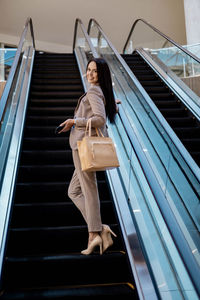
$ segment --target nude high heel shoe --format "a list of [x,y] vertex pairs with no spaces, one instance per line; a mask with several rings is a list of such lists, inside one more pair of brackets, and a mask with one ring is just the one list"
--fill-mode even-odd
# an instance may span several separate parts
[[101,256],[103,252],[102,249],[102,240],[100,236],[99,235],[95,237],[90,244],[87,249],[86,249],[80,252],[84,255],[88,255],[92,253],[97,246],[101,247],[100,248],[100,254]]
[[111,228],[107,225],[103,224],[102,227],[103,228],[101,234],[100,233],[103,243],[103,251],[104,253],[107,249],[109,247],[113,245],[113,241],[111,235],[111,234],[116,237],[118,236],[111,230]]

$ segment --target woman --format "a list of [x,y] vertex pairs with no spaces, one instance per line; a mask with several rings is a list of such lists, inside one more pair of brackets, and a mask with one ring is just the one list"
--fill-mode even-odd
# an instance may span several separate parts
[[112,87],[112,82],[109,68],[104,59],[98,58],[93,58],[88,63],[86,73],[87,79],[90,84],[90,87],[87,93],[80,97],[77,106],[75,110],[74,119],[68,119],[60,125],[65,127],[59,132],[64,132],[71,129],[70,136],[70,147],[71,145],[75,170],[68,189],[68,195],[81,212],[87,224],[89,233],[88,242],[88,248],[80,252],[85,255],[91,254],[98,245],[100,248],[100,254],[102,254],[107,248],[113,244],[111,234],[117,236],[113,233],[108,225],[102,224],[100,210],[100,204],[96,176],[96,172],[82,172],[77,147],[77,141],[83,139],[85,132],[86,124],[89,118],[91,117],[92,135],[96,135],[95,128],[100,128],[104,135],[107,136],[106,121],[107,116],[112,124],[114,121],[117,110]]

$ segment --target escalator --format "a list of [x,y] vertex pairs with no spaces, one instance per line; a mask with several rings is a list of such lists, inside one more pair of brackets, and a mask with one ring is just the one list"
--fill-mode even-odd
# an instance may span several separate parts
[[98,183],[100,195],[102,218],[103,223],[109,224],[117,235],[112,247],[101,256],[97,253],[87,256],[81,255],[80,251],[86,247],[88,235],[86,225],[80,213],[67,195],[67,189],[74,170],[71,152],[68,141],[68,133],[55,136],[55,127],[67,118],[72,117],[78,98],[84,92],[78,68],[74,54],[53,54],[36,52],[33,68],[22,147],[12,211],[12,215],[9,228],[2,279],[0,299],[62,299],[69,296],[131,296],[133,300],[138,298],[119,224],[108,186],[106,175],[103,171],[98,173]]
[[154,103],[170,125],[173,129],[185,147],[191,155],[199,167],[200,165],[200,122],[192,113],[164,82],[155,72],[142,57],[136,50],[133,54],[123,54],[122,56],[132,71],[148,94]]
[[[10,119],[5,117],[0,132],[7,144],[4,149],[5,165],[0,166],[0,205],[4,209],[1,213],[0,225],[0,299],[64,299],[71,296],[122,296],[148,300],[172,298],[181,299],[198,299],[199,287],[198,249],[199,241],[198,220],[199,191],[200,179],[188,162],[196,166],[188,153],[184,155],[178,138],[167,128],[165,119],[162,125],[159,111],[153,110],[150,101],[122,57],[111,44],[96,21],[92,20],[91,30],[86,31],[80,19],[75,22],[73,54],[63,54],[35,52],[33,29],[30,22],[28,36],[32,36],[32,43],[28,42],[24,52],[25,32],[20,43],[21,47],[18,57],[23,57],[23,75],[19,75],[23,85],[17,85],[21,91],[12,94],[20,99],[16,111],[12,110],[13,129],[9,131],[6,126]],[[81,255],[80,251],[86,247],[88,235],[86,225],[80,213],[67,196],[68,185],[74,170],[71,152],[68,141],[69,133],[55,135],[55,128],[66,119],[72,117],[78,99],[87,89],[87,82],[84,75],[87,63],[90,56],[106,58],[111,70],[115,97],[122,100],[114,125],[108,122],[108,131],[116,146],[121,167],[116,169],[97,173],[103,223],[109,224],[117,235],[112,246],[102,256],[95,252],[88,256]],[[147,86],[153,87],[152,98],[163,98],[161,108],[166,112],[166,104],[172,103],[172,94],[158,77],[154,86],[152,70],[148,69],[148,74],[144,80]],[[169,123],[175,120],[174,115],[181,104],[174,103],[169,116],[165,115]],[[181,132],[184,124],[181,115],[175,128]],[[187,111],[184,119],[196,121],[185,108],[180,111]],[[134,67],[140,65],[139,74],[144,67],[134,59]],[[193,155],[194,159],[199,155],[194,147]],[[22,69],[15,63],[16,70]],[[12,169],[13,156],[16,153]],[[28,81],[26,73],[30,73]],[[14,78],[12,82],[19,80]],[[166,94],[160,95],[166,90]]]

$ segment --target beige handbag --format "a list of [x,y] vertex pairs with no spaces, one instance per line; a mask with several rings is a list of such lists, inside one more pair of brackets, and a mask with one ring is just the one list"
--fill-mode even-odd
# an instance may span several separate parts
[[[82,171],[101,171],[114,168],[119,167],[119,163],[116,152],[115,145],[110,137],[104,137],[101,131],[96,129],[97,136],[91,136],[91,119],[89,119],[87,123],[86,128],[85,135],[82,141],[77,141],[78,151],[81,164]],[[87,136],[88,128],[89,126],[89,133]]]

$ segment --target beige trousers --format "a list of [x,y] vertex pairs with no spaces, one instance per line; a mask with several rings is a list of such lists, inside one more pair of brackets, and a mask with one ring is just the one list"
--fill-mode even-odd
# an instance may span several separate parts
[[81,169],[80,158],[79,160],[78,150],[72,150],[73,159],[75,168],[68,190],[68,195],[80,211],[82,214],[88,226],[88,232],[97,232],[102,230],[102,226],[100,210],[100,204],[96,176],[96,172],[83,172]]

